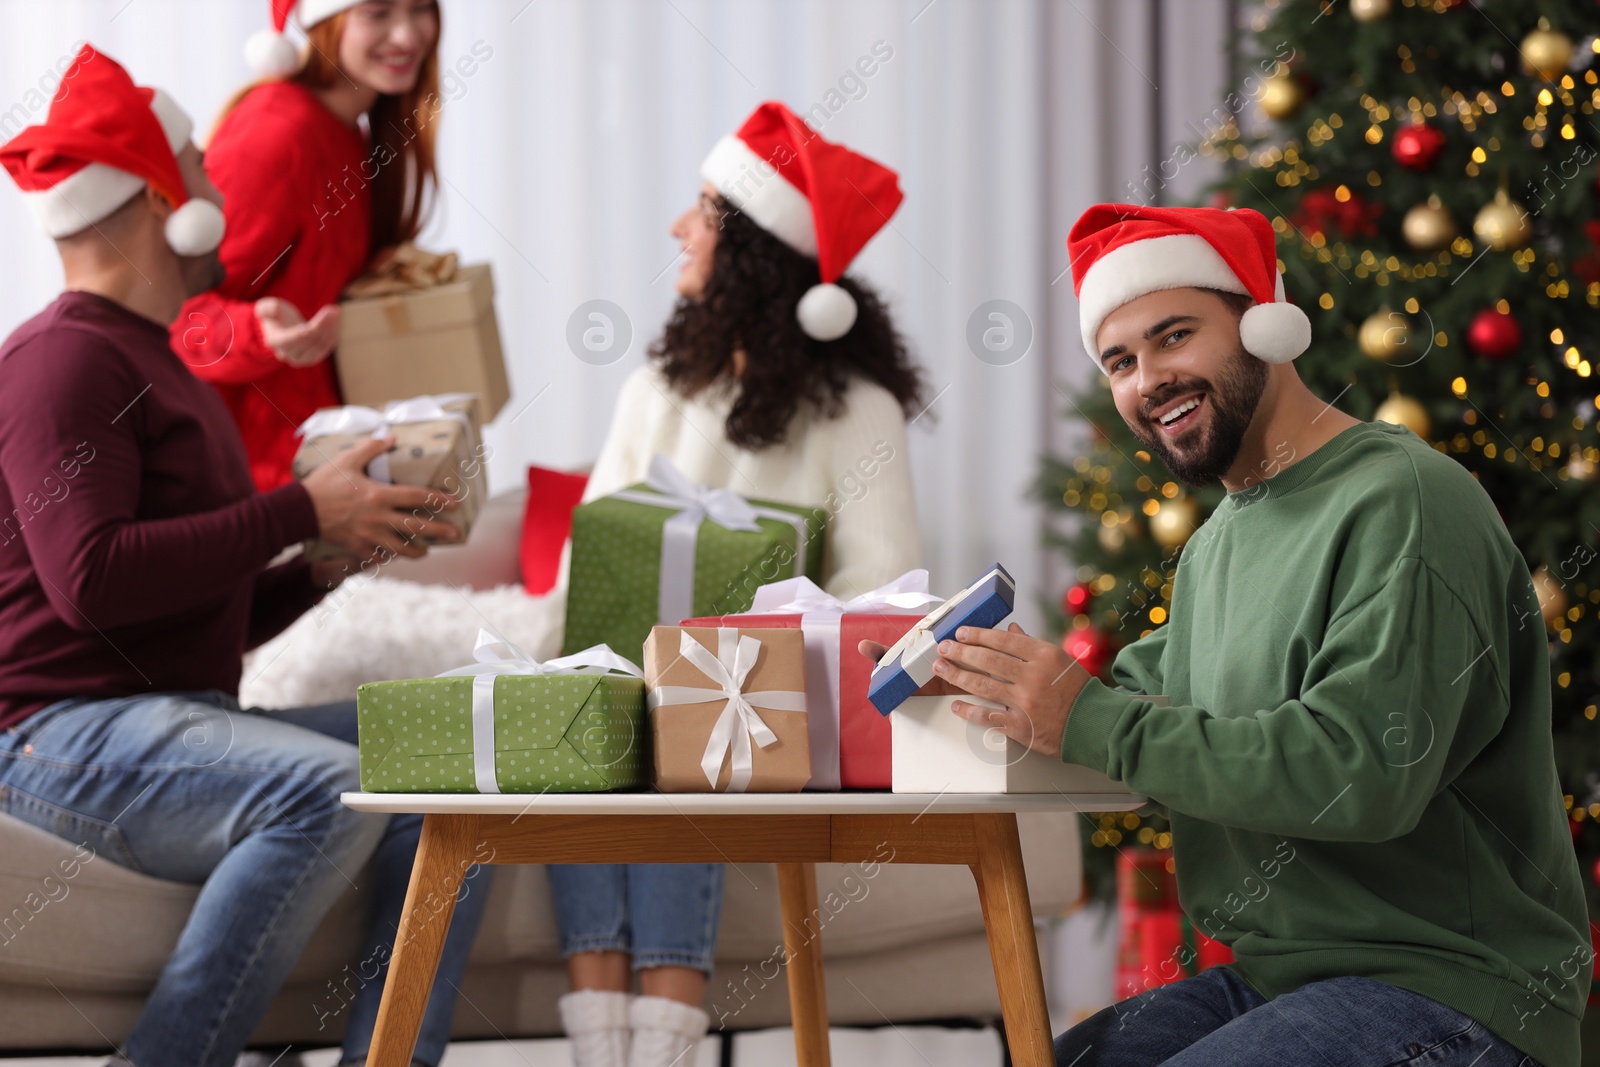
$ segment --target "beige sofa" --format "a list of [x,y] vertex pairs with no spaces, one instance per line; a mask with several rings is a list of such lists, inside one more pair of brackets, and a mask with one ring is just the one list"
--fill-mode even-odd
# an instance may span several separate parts
[[[128,1033],[186,919],[198,887],[157,880],[98,858],[76,864],[73,844],[0,815],[0,1050],[107,1047]],[[969,872],[958,868],[887,864],[868,871],[834,865],[817,867],[819,897],[831,915],[823,930],[829,1016],[841,1025],[998,1016],[998,1002],[974,884]],[[488,909],[461,991],[454,1032],[465,1038],[528,1037],[558,1033],[555,999],[566,989],[553,913],[542,867],[497,867]],[[775,871],[767,865],[738,865],[729,872],[718,960],[706,1003],[714,1028],[743,1029],[787,1024],[788,1003],[783,977],[772,963],[782,945]],[[261,1043],[335,1044],[343,1030],[343,1004],[360,978],[354,973],[366,902],[353,891],[330,912],[256,1034]],[[478,588],[515,581],[521,496],[510,494],[490,500],[469,545],[437,552],[421,565],[394,566],[390,576]],[[1059,915],[1078,898],[1082,878],[1074,815],[1024,815],[1019,821],[1036,917]]]

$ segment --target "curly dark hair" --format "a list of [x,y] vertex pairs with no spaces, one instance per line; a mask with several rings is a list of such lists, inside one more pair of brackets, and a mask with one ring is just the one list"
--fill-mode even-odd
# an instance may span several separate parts
[[791,420],[802,403],[813,402],[825,419],[843,414],[843,397],[852,377],[859,375],[888,389],[909,417],[920,409],[925,384],[882,300],[872,288],[847,275],[836,282],[855,299],[859,315],[848,334],[827,343],[805,335],[794,313],[801,296],[821,278],[816,260],[798,253],[719,198],[705,197],[702,208],[717,211],[721,221],[710,274],[702,300],[679,299],[662,335],[648,350],[674,390],[689,397],[732,373],[733,352],[743,348],[748,358],[737,383],[738,393],[724,426],[730,442],[755,451],[784,441]]

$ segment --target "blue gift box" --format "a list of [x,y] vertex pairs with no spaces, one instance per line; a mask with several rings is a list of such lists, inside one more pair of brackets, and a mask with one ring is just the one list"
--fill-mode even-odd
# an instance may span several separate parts
[[869,699],[882,715],[887,715],[931,680],[939,642],[951,638],[960,626],[992,628],[1012,613],[1015,597],[1015,580],[997,563],[987,574],[926,616],[885,653],[873,670],[869,685]]

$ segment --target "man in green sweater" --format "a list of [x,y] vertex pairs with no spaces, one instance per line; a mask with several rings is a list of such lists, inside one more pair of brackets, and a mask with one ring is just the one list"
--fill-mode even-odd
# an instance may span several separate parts
[[1237,962],[1144,993],[1103,1011],[1057,1038],[1059,1065],[1444,1065],[1576,1067],[1593,957],[1581,883],[1554,766],[1546,638],[1528,569],[1484,491],[1463,468],[1402,427],[1357,421],[1310,393],[1290,362],[1310,344],[1309,320],[1284,298],[1270,224],[1257,212],[1098,205],[1080,219],[1068,237],[1086,347],[1106,375],[1125,421],[1178,478],[1194,486],[1221,480],[1229,495],[1182,550],[1167,624],[1122,650],[1113,667],[1115,689],[1091,677],[1057,646],[1011,630],[964,629],[941,647],[940,676],[1005,711],[959,702],[956,712],[1065,760],[1098,769],[1167,807],[1182,907],[1196,927],[1232,948]]

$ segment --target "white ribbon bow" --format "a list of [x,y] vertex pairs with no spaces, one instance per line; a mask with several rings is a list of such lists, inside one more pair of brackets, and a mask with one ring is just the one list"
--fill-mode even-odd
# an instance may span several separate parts
[[472,709],[473,757],[476,783],[479,793],[501,793],[497,781],[494,713],[494,687],[496,678],[505,675],[600,674],[616,672],[643,679],[642,669],[603,644],[566,656],[540,662],[516,645],[480,627],[474,649],[475,663],[442,672],[435,677],[473,676]]
[[943,598],[928,592],[928,573],[924,568],[906,572],[890,582],[846,601],[831,595],[803,576],[765,585],[757,590],[749,614],[821,614],[874,613],[886,608],[899,609],[889,614],[902,614],[943,602]]
[[659,686],[648,692],[649,708],[725,701],[723,710],[716,721],[701,760],[701,768],[714,791],[724,758],[731,758],[729,792],[745,792],[753,777],[753,741],[764,749],[779,740],[761,718],[755,706],[784,711],[806,711],[805,693],[796,691],[743,691],[744,684],[758,657],[761,641],[731,628],[717,628],[718,650],[715,657],[686,631],[680,632],[680,654],[719,687]]
[[808,534],[807,517],[791,512],[754,505],[731,489],[714,489],[686,478],[663,454],[653,456],[645,484],[653,491],[624,490],[610,495],[615,499],[678,510],[664,525],[662,554],[658,587],[658,623],[670,625],[694,614],[693,593],[696,547],[700,525],[707,519],[727,529],[752,532],[761,530],[756,518],[776,519],[792,524],[796,533],[794,573],[803,576]]
[[[477,444],[471,421],[463,412],[447,410],[444,405],[469,398],[473,394],[453,393],[436,395],[426,395],[388,403],[382,411],[367,406],[351,405],[319,410],[306,419],[297,429],[297,435],[307,439],[323,436],[365,434],[378,438],[388,436],[393,425],[408,424],[449,419],[459,422],[465,429],[470,449],[476,450]],[[366,474],[374,480],[386,484],[392,483],[387,454],[382,454],[369,463]]]

